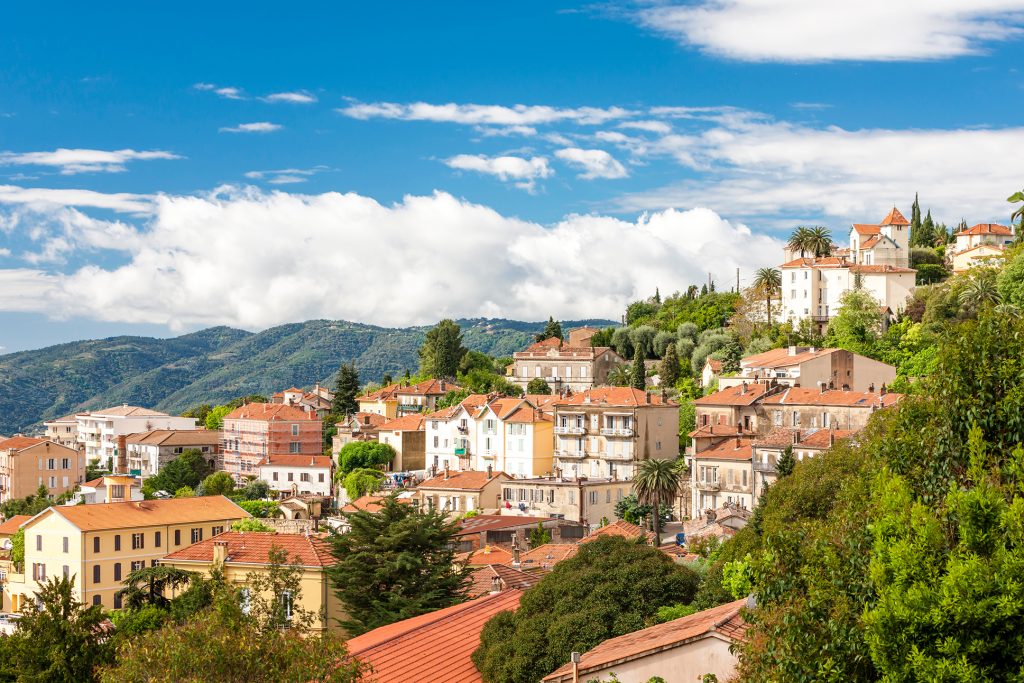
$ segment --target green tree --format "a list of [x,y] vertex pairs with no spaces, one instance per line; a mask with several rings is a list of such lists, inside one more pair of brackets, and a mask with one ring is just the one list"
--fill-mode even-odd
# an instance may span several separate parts
[[358,411],[358,404],[356,399],[360,391],[360,384],[359,375],[354,362],[341,363],[338,371],[332,404],[331,413],[338,417],[350,415]]
[[75,599],[74,578],[53,578],[42,584],[36,592],[36,600],[27,601],[13,635],[0,638],[4,643],[6,652],[0,651],[0,680],[35,681],[50,683],[76,683],[94,681],[96,667],[109,661],[110,652],[99,624],[105,619],[100,606],[86,606]]
[[634,481],[634,489],[639,500],[644,503],[652,506],[652,529],[660,543],[661,526],[659,513],[670,510],[679,492],[681,481],[680,472],[675,462],[667,460],[648,459],[639,463]]
[[996,281],[1000,300],[1004,303],[1016,306],[1020,309],[1024,309],[1024,249],[1015,248],[1007,253],[1007,262],[997,276]]
[[909,242],[910,246],[921,246],[922,244],[920,231],[921,227],[921,214],[918,193],[915,192],[915,198],[911,208],[911,216],[909,229],[910,233]]
[[193,407],[183,412],[181,417],[190,417],[196,419],[199,424],[205,424],[206,418],[211,411],[213,406],[209,404],[202,404]]
[[545,529],[542,522],[538,522],[536,528],[530,531],[529,542],[531,548],[536,548],[540,546],[551,542],[552,539],[549,531]]
[[268,498],[270,494],[270,489],[269,485],[265,480],[255,479],[246,483],[246,485],[237,491],[246,500],[260,500]]
[[208,475],[201,483],[202,492],[204,496],[212,496],[216,495],[231,496],[235,491],[235,484],[234,480],[227,472],[219,471]]
[[626,386],[630,385],[630,367],[623,364],[619,364],[610,369],[606,379],[606,380],[609,385],[614,386]]
[[297,556],[289,558],[286,551],[272,542],[270,547],[266,566],[259,571],[247,573],[244,583],[249,590],[247,598],[248,617],[255,622],[258,629],[265,634],[277,632],[283,629],[295,629],[304,633],[325,621],[325,611],[313,612],[302,607],[302,581],[304,570],[301,558]]
[[646,387],[646,368],[644,360],[644,355],[641,349],[637,348],[635,352],[632,365],[630,372],[630,386],[636,389],[644,390]]
[[796,459],[793,452],[792,446],[787,446],[780,455],[776,463],[776,471],[779,479],[792,474],[796,464]]
[[984,308],[994,306],[1000,302],[1000,293],[997,283],[996,271],[988,268],[975,269],[960,292],[958,298],[962,307],[972,313],[976,314]]
[[391,445],[373,441],[356,441],[344,445],[339,453],[339,475],[346,475],[354,470],[362,468],[371,468],[376,469],[391,463],[397,455],[395,449]]
[[564,339],[560,322],[556,321],[553,317],[550,317],[543,331],[535,336],[535,341],[539,342],[551,338],[556,338],[560,340]]
[[474,662],[488,683],[534,683],[566,662],[571,651],[583,652],[608,639],[644,628],[661,607],[692,601],[700,579],[692,570],[676,564],[655,548],[618,537],[604,537],[581,545],[576,556],[558,563],[550,573],[523,595],[517,612],[501,612],[484,625],[480,647],[471,655]]
[[25,533],[24,528],[19,528],[11,538],[11,560],[16,569],[23,570],[25,558]]
[[1006,200],[1013,204],[1021,204],[1015,208],[1010,215],[1010,224],[1015,226],[1018,237],[1022,234],[1021,226],[1024,225],[1024,190],[1015,192]]
[[427,332],[424,342],[419,351],[420,365],[420,373],[428,377],[441,378],[455,378],[460,363],[467,350],[463,345],[462,332],[457,323],[450,319],[446,319],[441,321],[433,328]]
[[536,377],[529,381],[526,388],[526,394],[536,394],[549,395],[553,392],[550,386],[544,378]]
[[801,258],[809,255],[813,257],[820,257],[827,256],[831,253],[832,247],[831,233],[827,228],[820,226],[809,228],[800,226],[793,232],[787,245],[789,249],[800,252]]
[[231,526],[231,531],[250,532],[272,532],[276,529],[262,522],[256,516],[251,518],[245,518],[234,522]]
[[155,475],[145,480],[143,487],[143,492],[152,492],[162,490],[169,492],[175,492],[184,487],[195,488],[199,486],[207,476],[212,472],[200,449],[186,449],[182,454],[168,463]]
[[133,570],[124,578],[124,588],[119,591],[126,609],[133,610],[149,605],[168,610],[172,599],[167,595],[176,593],[202,578],[198,573],[179,569],[165,565],[157,565]]
[[391,623],[456,604],[465,598],[468,580],[465,569],[455,563],[454,539],[459,527],[457,522],[436,511],[420,512],[410,505],[401,503],[392,495],[382,500],[380,508],[374,512],[360,511],[347,515],[350,531],[332,536],[333,554],[338,562],[328,570],[329,578],[348,615],[340,624],[354,635]]
[[223,429],[223,421],[224,417],[236,408],[226,405],[221,405],[213,408],[207,412],[204,420],[204,424],[207,430],[216,431]]
[[772,268],[761,268],[755,274],[753,285],[754,289],[765,299],[768,325],[771,326],[772,322],[771,313],[772,301],[781,295],[781,273],[778,269]]
[[840,299],[841,307],[838,313],[829,323],[826,335],[826,344],[871,357],[874,355],[874,347],[881,335],[883,318],[878,301],[867,291],[855,289],[844,293]]
[[191,487],[187,486],[183,486],[177,490],[173,493],[174,498],[191,498],[196,496],[195,490]]
[[661,385],[670,387],[675,385],[680,376],[680,361],[676,351],[676,347],[675,343],[670,343],[666,348],[660,364],[659,373]]
[[343,486],[350,501],[368,494],[380,490],[384,482],[385,476],[380,470],[364,468],[357,468],[345,475],[343,481]]

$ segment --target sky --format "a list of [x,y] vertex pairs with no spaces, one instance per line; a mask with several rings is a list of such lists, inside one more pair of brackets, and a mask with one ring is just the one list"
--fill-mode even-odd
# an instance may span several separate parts
[[5,8],[0,27],[0,353],[116,334],[171,336],[219,324],[254,330],[319,317],[395,326],[432,323],[443,317],[618,318],[627,302],[660,291],[664,295],[713,277],[722,289],[782,260],[781,243],[797,225],[825,225],[844,243],[852,222],[877,222],[895,205],[908,216],[915,192],[939,222],[1008,222],[1007,196],[1022,186],[1020,152],[1024,145],[1024,0],[861,0],[855,4],[812,0],[703,0],[598,4],[522,0],[515,2],[247,4],[215,3],[17,3]]

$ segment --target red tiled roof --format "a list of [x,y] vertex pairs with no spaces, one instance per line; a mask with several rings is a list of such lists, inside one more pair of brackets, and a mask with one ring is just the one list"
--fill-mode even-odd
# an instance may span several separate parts
[[869,265],[861,264],[850,265],[851,272],[858,273],[916,273],[916,269],[887,265],[883,265],[873,264]]
[[876,392],[865,392],[838,390],[829,390],[821,391],[813,388],[791,387],[782,392],[773,395],[765,399],[764,404],[781,405],[801,405],[863,407],[868,408],[872,406],[888,407],[902,399],[903,394],[887,393],[883,395]]
[[258,466],[277,466],[286,467],[327,469],[331,467],[331,456],[317,455],[275,454],[265,456],[258,464]]
[[600,387],[575,394],[557,401],[555,406],[594,405],[627,406],[668,405],[676,405],[674,401],[664,401],[660,393],[654,392],[647,392],[630,387]]
[[831,257],[811,258],[805,257],[795,259],[786,263],[782,264],[781,268],[803,268],[807,267],[824,268],[841,268],[849,266],[849,262],[845,258]]
[[80,530],[87,531],[134,527],[162,526],[169,524],[184,524],[194,522],[237,520],[252,517],[249,513],[227,498],[219,495],[175,499],[104,503],[51,507],[39,514],[34,519],[51,512],[65,518]]
[[469,656],[479,646],[481,630],[488,621],[499,612],[518,609],[522,591],[511,590],[483,596],[455,606],[388,625],[350,639],[347,643],[350,654],[357,659],[371,665],[373,683],[482,683],[482,678]]
[[468,471],[451,471],[446,475],[440,474],[419,484],[416,488],[421,489],[464,490],[477,491],[498,477],[509,478],[506,474],[499,472],[492,473],[489,477],[487,471]]
[[[984,243],[956,252],[953,256],[955,257],[964,255],[977,250],[988,250],[996,252],[1000,255],[1005,251],[1006,247],[1000,244],[988,244]],[[998,254],[993,254],[994,256]]]
[[643,537],[650,541],[654,537],[653,533],[648,531],[637,525],[628,522],[624,520],[617,520],[612,523],[599,528],[581,540],[580,543],[584,543],[592,541],[604,536],[620,536],[629,539],[633,539]]
[[799,428],[778,427],[774,427],[765,434],[755,437],[752,442],[755,447],[778,448],[784,448],[790,445],[794,445],[794,432],[800,435],[801,431]]
[[169,417],[169,414],[136,406],[124,405],[101,410],[90,411],[85,415],[91,415],[119,417]]
[[954,235],[994,235],[1013,236],[1013,230],[1008,226],[999,224],[986,223],[982,224],[977,224],[965,230],[959,231]]
[[711,438],[753,434],[748,430],[744,430],[741,425],[715,424],[710,424],[701,426],[687,434],[692,438]]
[[167,446],[180,446],[218,444],[222,436],[222,432],[202,429],[184,430],[174,430],[160,429],[128,435],[125,443]]
[[750,405],[756,402],[764,396],[768,390],[768,386],[762,382],[753,382],[749,383],[743,383],[722,389],[706,396],[694,400],[694,405],[711,405],[744,406]]
[[2,523],[0,523],[0,535],[12,535],[16,533],[20,525],[32,518],[30,515],[14,515]]
[[555,518],[502,515],[486,515],[482,514],[461,519],[458,536],[504,529],[515,529],[523,527],[534,527],[539,523],[552,522]]
[[752,456],[752,439],[748,438],[731,438],[726,439],[710,448],[696,453],[695,457],[699,459],[731,460],[742,461],[750,460]]
[[830,447],[833,441],[837,442],[851,437],[856,432],[853,430],[833,430],[822,428],[811,432],[803,437],[795,446],[799,448],[822,449],[826,449]]
[[295,421],[316,420],[315,416],[300,409],[286,404],[264,403],[248,403],[225,415],[224,420],[232,420],[236,419],[262,421]]
[[469,597],[478,597],[492,592],[495,578],[501,579],[501,590],[510,590],[514,589],[525,590],[539,582],[542,577],[536,573],[529,573],[500,564],[488,564],[470,572],[471,582],[469,592]]
[[[345,505],[341,511],[345,513],[351,513],[359,511],[372,512],[378,512],[382,506],[380,502],[388,496],[369,494],[356,499]],[[412,500],[408,498],[398,497],[397,502],[404,504],[412,504]]]
[[575,556],[579,549],[579,545],[575,543],[548,543],[520,554],[520,569],[549,569],[559,562]]
[[445,380],[430,379],[410,386],[401,386],[395,390],[395,395],[431,395],[442,396],[451,391],[459,391],[462,387]]
[[861,235],[874,235],[880,233],[880,226],[873,224],[853,224],[853,229]]
[[831,354],[839,350],[832,348],[814,349],[799,347],[795,349],[795,353],[791,355],[788,347],[782,347],[746,357],[741,360],[741,366],[753,368],[766,368],[785,367],[797,364],[825,355]]
[[425,430],[425,417],[419,414],[410,414],[399,418],[390,420],[380,425],[379,429],[385,431],[421,431]]
[[33,437],[19,436],[14,436],[0,442],[0,450],[20,450],[43,443],[47,440]]
[[294,558],[298,557],[298,564],[307,567],[325,567],[334,565],[337,561],[331,553],[330,543],[322,537],[297,533],[257,532],[242,532],[228,531],[174,552],[164,557],[165,561],[184,562],[209,563],[213,562],[214,546],[219,543],[227,543],[227,562],[241,564],[266,564],[270,562],[269,553],[274,546],[287,553],[288,563],[295,563]]
[[[606,640],[582,655],[579,667],[580,680],[589,680],[590,674],[672,648],[680,646],[713,632],[718,632],[732,640],[742,640],[746,628],[739,611],[744,607],[745,598],[668,622]],[[567,663],[543,679],[544,682],[559,683],[572,680],[572,665]]]
[[866,249],[871,248],[881,241],[883,237],[880,235],[871,235],[860,244],[860,249]]
[[895,225],[902,226],[908,226],[911,224],[907,220],[898,210],[895,206],[879,224],[881,226]]
[[361,402],[382,401],[393,400],[396,392],[402,385],[396,383],[382,387],[356,398],[356,402]]
[[508,564],[512,562],[514,554],[498,545],[486,545],[475,550],[456,554],[456,562],[463,562],[470,567],[483,566],[493,564]]
[[711,370],[716,374],[721,372],[722,368],[722,361],[708,357],[706,360],[706,364],[710,366]]

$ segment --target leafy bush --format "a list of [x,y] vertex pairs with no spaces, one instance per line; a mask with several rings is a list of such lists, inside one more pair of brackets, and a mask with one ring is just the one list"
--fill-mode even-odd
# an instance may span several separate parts
[[259,518],[279,517],[279,504],[273,501],[257,500],[252,501],[239,501],[237,504],[243,509],[254,517]]
[[397,454],[395,450],[391,445],[372,441],[357,441],[344,445],[339,454],[339,476],[346,475],[356,469],[365,468],[376,468],[391,463]]

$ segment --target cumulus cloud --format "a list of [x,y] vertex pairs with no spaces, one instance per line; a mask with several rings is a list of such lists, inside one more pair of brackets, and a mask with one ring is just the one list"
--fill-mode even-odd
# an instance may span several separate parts
[[269,133],[282,129],[281,125],[269,122],[253,122],[251,123],[245,123],[232,127],[220,127],[219,132],[236,133]]
[[628,173],[622,164],[604,150],[596,149],[566,148],[555,151],[555,156],[564,161],[583,170],[579,177],[586,179],[616,179],[626,177]]
[[246,99],[243,91],[239,88],[231,86],[219,86],[209,83],[201,82],[193,85],[193,88],[197,90],[211,92],[225,99],[239,100]]
[[618,128],[632,129],[662,134],[666,134],[672,131],[671,126],[663,121],[649,120],[640,120],[638,121],[626,121],[619,124]]
[[273,93],[259,99],[271,103],[311,104],[318,101],[316,96],[306,91],[295,91],[291,92],[285,92]]
[[35,166],[45,166],[59,169],[61,175],[96,172],[122,172],[126,170],[125,164],[130,161],[145,160],[175,160],[183,157],[170,152],[158,150],[139,151],[131,149],[111,150],[77,149],[58,148],[52,151],[25,152],[21,153],[6,151],[0,153],[0,165]]
[[148,214],[153,210],[152,195],[125,193],[105,193],[84,189],[27,188],[11,185],[0,185],[0,204],[17,205],[36,210],[45,210],[70,206],[110,210],[120,213],[133,214]]
[[[537,319],[550,314],[562,318],[617,317],[625,304],[660,287],[663,293],[705,280],[709,271],[721,281],[731,280],[737,266],[747,273],[777,260],[782,243],[724,220],[708,209],[662,211],[630,220],[594,215],[570,215],[550,227],[514,218],[441,192],[428,196],[409,196],[389,207],[357,193],[302,195],[248,190],[225,190],[209,196],[158,196],[155,216],[121,244],[129,249],[123,266],[93,264],[62,276],[31,269],[0,270],[0,310],[34,310],[56,315],[81,315],[100,320],[165,324],[175,328],[221,324],[257,329],[291,321],[316,318],[348,319],[395,326],[431,323],[442,317],[480,316]],[[367,259],[401,265],[371,288],[365,286]]]
[[389,102],[363,103],[354,102],[348,106],[335,110],[346,116],[363,120],[377,118],[417,121],[446,122],[470,125],[513,126],[531,126],[563,122],[570,122],[587,125],[594,125],[634,116],[636,112],[619,107],[603,108],[592,107],[562,108],[539,105],[530,106],[519,104],[512,106],[449,103],[445,104],[432,104],[420,102],[406,104]]
[[461,154],[445,160],[445,164],[451,168],[459,170],[471,171],[494,176],[504,181],[513,180],[518,188],[534,191],[536,180],[550,177],[554,172],[549,165],[546,157],[537,157],[525,158],[513,156],[501,156],[491,157],[484,155],[477,155]]
[[1021,38],[1024,0],[862,0],[858,2],[822,2],[818,0],[786,0],[775,2],[760,0],[698,0],[687,4],[659,4],[642,9],[636,16],[641,24],[711,54],[735,60],[792,62],[936,60],[980,53],[988,42]]

